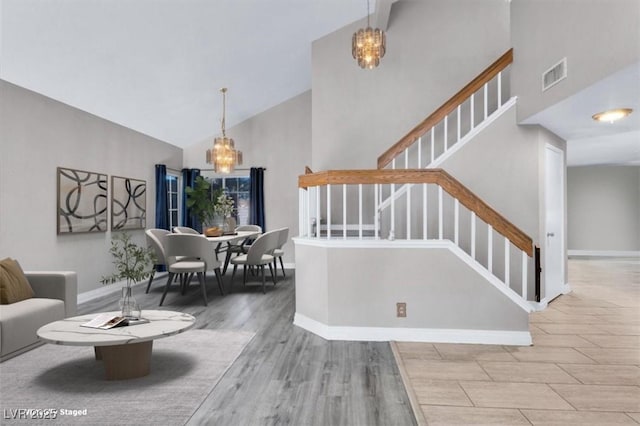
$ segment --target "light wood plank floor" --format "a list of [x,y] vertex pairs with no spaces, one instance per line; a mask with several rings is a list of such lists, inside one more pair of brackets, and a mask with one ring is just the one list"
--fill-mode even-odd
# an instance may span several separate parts
[[[283,281],[281,277],[276,287],[269,285],[264,295],[259,287],[244,287],[237,276],[233,293],[221,297],[212,276],[208,281],[209,306],[205,308],[195,278],[186,296],[179,295],[176,286],[168,295],[162,308],[189,313],[197,317],[196,328],[255,331],[256,335],[218,384],[202,403],[187,424],[194,425],[415,425],[415,420],[389,344],[364,342],[330,342],[292,325],[295,303],[293,271]],[[156,309],[166,280],[160,278],[148,295],[144,295],[144,287],[136,287],[134,295],[144,309]],[[83,304],[79,308],[80,314],[117,309],[117,294]],[[230,276],[229,272],[224,283],[229,286]]]
[[529,347],[404,343],[397,343],[397,348],[409,379],[411,388],[421,408],[420,413],[429,425],[607,425],[640,423],[640,261],[631,259],[573,260],[569,260],[569,281],[573,292],[555,299],[545,311],[531,314],[530,319],[534,346]]

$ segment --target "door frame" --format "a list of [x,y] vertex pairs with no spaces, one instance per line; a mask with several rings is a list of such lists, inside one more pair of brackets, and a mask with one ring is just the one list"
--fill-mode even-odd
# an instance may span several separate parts
[[569,284],[566,281],[566,261],[567,257],[566,244],[566,219],[567,215],[566,208],[566,175],[565,152],[552,144],[545,143],[544,150],[544,214],[542,230],[542,239],[546,244],[547,232],[547,192],[549,188],[547,186],[547,174],[549,170],[549,163],[547,160],[547,149],[559,155],[561,171],[559,175],[561,180],[559,187],[561,194],[560,198],[562,217],[560,218],[559,233],[560,250],[562,257],[560,264],[560,292],[554,295],[550,298],[547,291],[546,254],[542,256],[544,262],[542,274],[544,278],[544,297],[540,302],[546,304],[560,295],[570,292]]

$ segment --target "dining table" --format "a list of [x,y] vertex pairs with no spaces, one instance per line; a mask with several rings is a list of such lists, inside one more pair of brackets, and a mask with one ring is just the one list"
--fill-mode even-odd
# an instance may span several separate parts
[[[215,244],[215,249],[216,259],[218,259],[218,254],[226,251],[231,244],[239,242],[244,240],[250,238],[258,237],[262,233],[258,231],[237,231],[233,233],[224,234],[220,236],[214,237],[206,237],[209,241]],[[224,270],[226,271],[229,262],[225,261]],[[227,242],[226,246],[222,245]]]

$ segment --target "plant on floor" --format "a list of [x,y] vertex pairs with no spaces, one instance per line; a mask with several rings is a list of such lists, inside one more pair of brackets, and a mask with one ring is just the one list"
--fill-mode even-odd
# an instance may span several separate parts
[[191,212],[199,221],[203,226],[212,222],[216,213],[215,209],[217,196],[222,193],[222,189],[217,190],[212,193],[210,192],[211,185],[206,179],[199,175],[196,179],[193,187],[186,187],[185,190],[187,197],[187,201],[186,203]]

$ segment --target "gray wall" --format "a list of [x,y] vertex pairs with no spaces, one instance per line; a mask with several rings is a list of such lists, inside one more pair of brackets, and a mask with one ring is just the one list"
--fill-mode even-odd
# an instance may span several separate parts
[[[297,245],[296,296],[296,312],[330,326],[373,327],[399,327],[422,328],[528,331],[528,314],[447,249],[438,248],[402,249],[341,247],[337,248],[317,247],[301,243]],[[407,318],[396,318],[396,302],[407,302]],[[424,270],[447,270],[446,274],[430,274],[425,278]],[[361,264],[367,262],[368,268],[354,268],[353,264]]]
[[607,251],[640,251],[640,166],[585,166],[585,167],[568,167],[568,250]]
[[[511,5],[512,41],[514,56],[512,84],[513,92],[519,96],[518,115],[519,122],[568,97],[640,59],[640,1],[634,0],[512,0]],[[567,57],[568,77],[543,93],[541,89],[541,74],[564,57]]]
[[313,130],[312,165],[313,170],[368,168],[376,168],[377,157],[507,50],[510,46],[509,27],[509,3],[503,0],[432,0],[428,1],[402,0],[393,4],[387,34],[387,53],[376,70],[360,70],[351,55],[350,42],[352,34],[366,22],[360,21],[313,42],[312,49]]
[[[113,273],[112,259],[109,253],[111,232],[56,235],[56,168],[59,166],[147,180],[147,227],[153,227],[155,219],[155,189],[154,164],[163,163],[170,167],[179,169],[182,164],[182,150],[173,146],[11,84],[0,80],[0,228],[0,258],[11,257],[19,260],[25,270],[70,270],[78,273],[78,292],[84,292],[100,287],[99,277]],[[143,231],[130,231],[138,244],[146,244]]]
[[[227,135],[233,138],[237,148],[243,152],[243,168],[256,167],[266,167],[264,186],[265,196],[265,222],[268,230],[284,227],[290,227],[290,237],[298,235],[298,194],[297,179],[299,175],[304,174],[304,167],[311,164],[311,91],[302,94],[251,118],[227,130]],[[184,153],[185,167],[207,169],[213,167],[205,162],[205,153],[212,145],[213,138],[185,148]],[[294,262],[293,244],[290,240],[285,247],[284,262]]]

